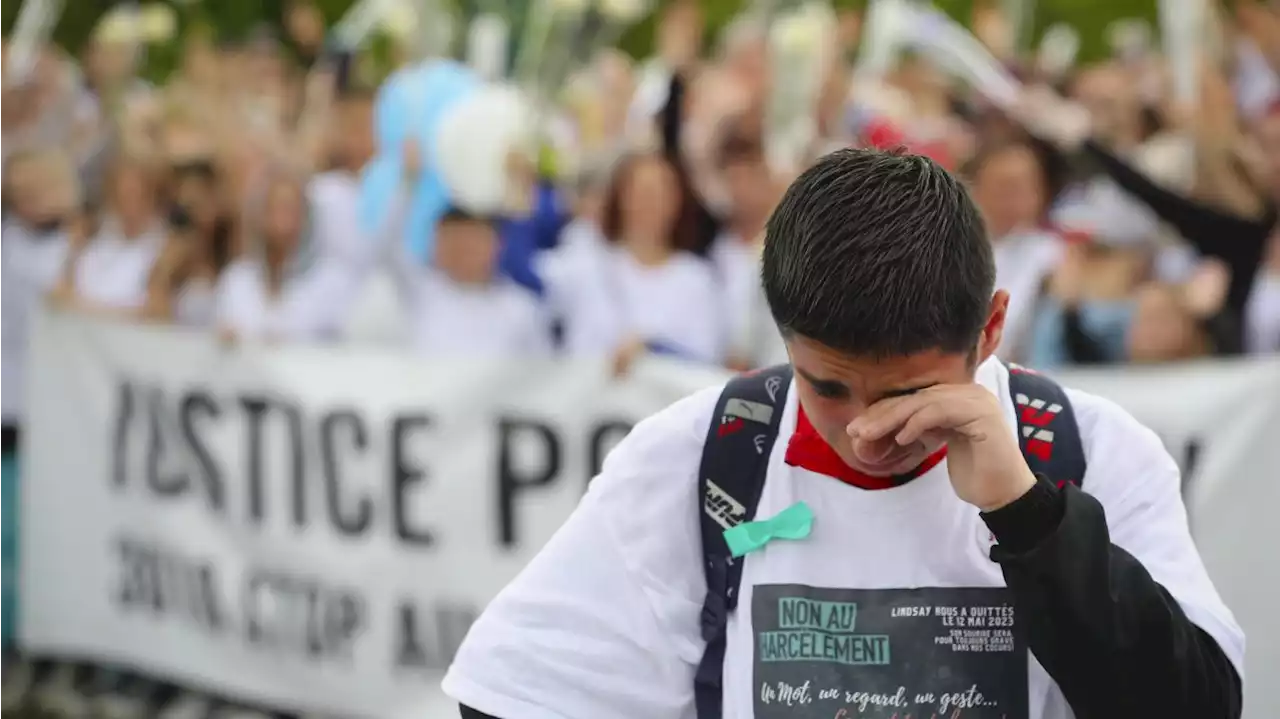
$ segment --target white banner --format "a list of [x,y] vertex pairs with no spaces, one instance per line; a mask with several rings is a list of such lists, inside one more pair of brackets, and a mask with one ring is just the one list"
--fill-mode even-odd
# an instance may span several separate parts
[[[437,685],[472,618],[536,551],[572,509],[602,457],[634,422],[689,392],[722,379],[722,373],[653,360],[624,381],[611,380],[606,362],[429,362],[373,350],[245,347],[224,349],[207,338],[162,329],[113,326],[62,316],[47,316],[34,333],[23,489],[21,637],[32,651],[119,663],[247,700],[333,715],[422,719],[456,715]],[[1273,555],[1280,533],[1270,514],[1280,503],[1280,361],[1070,376],[1067,382],[1112,397],[1162,433],[1188,469],[1193,522],[1210,570],[1249,634],[1251,667],[1280,666],[1280,640],[1268,601],[1280,587]],[[1277,691],[1256,681],[1250,688],[1248,717],[1280,716]]]
[[427,718],[452,716],[438,687],[454,650],[480,609],[531,557],[576,505],[592,468],[635,421],[716,377],[640,369],[630,382],[613,382],[606,362],[425,362],[399,354],[304,348],[221,348],[210,339],[159,329],[112,326],[64,316],[45,316],[34,331],[28,442],[24,448],[21,639],[30,650],[113,661],[249,700],[340,716]]

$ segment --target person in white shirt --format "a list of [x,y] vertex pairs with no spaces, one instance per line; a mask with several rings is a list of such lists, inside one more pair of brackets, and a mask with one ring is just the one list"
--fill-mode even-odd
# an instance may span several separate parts
[[[437,224],[433,260],[429,266],[418,267],[405,251],[397,252],[407,310],[409,342],[415,351],[425,356],[442,357],[535,357],[551,355],[553,348],[550,320],[535,294],[500,274],[497,267],[500,239],[492,221],[451,207]],[[391,242],[394,247],[402,249],[403,243]]]
[[[1074,431],[1054,436],[1064,406],[1010,392],[1015,372],[994,358],[1008,310],[1008,292],[996,287],[993,254],[978,210],[958,181],[927,157],[843,149],[821,159],[792,184],[767,225],[762,271],[764,290],[792,360],[753,402],[722,401],[720,387],[700,392],[642,422],[612,452],[575,512],[526,569],[494,599],[471,629],[442,684],[468,717],[551,719],[879,718],[1044,719],[1179,716],[1239,719],[1244,636],[1211,583],[1189,534],[1177,466],[1155,435],[1111,402],[1037,378],[1073,407]],[[754,514],[710,482],[747,481],[702,460],[705,450],[734,435],[745,439],[743,456],[761,454]],[[1055,484],[1031,469],[1073,445],[1081,454],[1080,474]],[[740,572],[738,591],[713,604],[710,578]],[[751,436],[767,430],[783,438],[768,450]],[[1030,427],[1025,450],[1015,426]]]
[[1036,309],[1043,294],[1046,281],[1062,259],[1064,241],[1060,235],[1044,226],[1048,194],[1047,179],[1039,157],[1031,146],[1023,141],[984,146],[968,164],[967,173],[975,201],[982,212],[993,244],[998,286],[1008,290],[1010,294],[1008,314],[999,351],[1001,357],[1011,361],[1025,361]]
[[4,196],[6,210],[3,221],[2,264],[3,279],[1,284],[3,320],[0,324],[0,339],[3,385],[0,389],[6,454],[15,449],[24,411],[27,346],[31,317],[58,280],[67,256],[68,244],[65,228],[80,208],[80,187],[70,158],[62,151],[49,149],[19,152],[6,161]]
[[215,290],[218,278],[231,260],[231,225],[223,214],[220,181],[215,166],[209,161],[187,161],[173,169],[174,199],[169,212],[168,235],[151,274],[143,315],[146,319],[179,324],[184,326],[208,328],[213,325],[215,309]]
[[613,354],[620,372],[645,351],[665,352],[708,363],[722,363],[727,335],[714,270],[708,261],[691,252],[697,237],[696,217],[681,196],[677,170],[659,154],[642,154],[629,157],[618,166],[605,204],[600,243],[586,242],[548,252],[535,260],[554,312],[563,319],[566,350],[576,354]]
[[313,244],[309,210],[302,177],[277,169],[270,173],[252,197],[258,201],[246,214],[244,225],[249,249],[246,255],[232,264],[223,272],[216,289],[216,325],[223,338],[275,341],[317,341],[334,339],[339,334],[345,311],[354,298],[357,285],[357,274],[340,257],[320,254]]
[[[764,365],[761,359],[766,347],[775,344],[772,336],[757,337],[758,315],[768,312],[758,301],[761,242],[764,225],[779,194],[777,184],[765,159],[763,146],[758,138],[753,139],[744,128],[729,133],[717,151],[717,165],[722,175],[728,201],[728,214],[724,228],[709,248],[709,256],[716,270],[729,330],[729,365],[740,370]],[[768,332],[777,334],[770,326]]]
[[349,263],[367,265],[377,259],[379,238],[361,225],[359,214],[361,171],[373,155],[372,96],[366,93],[352,91],[339,98],[331,117],[329,169],[314,176],[307,185],[309,204],[315,215],[315,240],[321,253],[343,258]]
[[156,167],[146,158],[126,155],[116,159],[109,168],[105,183],[105,202],[96,227],[91,232],[87,222],[78,223],[70,238],[72,245],[63,274],[52,295],[55,304],[62,308],[102,315],[132,318],[138,316],[146,302],[148,284],[154,264],[164,243],[166,226],[159,212]]
[[67,235],[63,229],[79,206],[79,185],[70,158],[59,150],[16,151],[4,164],[4,210],[0,217],[0,649],[6,649],[12,639],[17,580],[18,500],[18,444],[23,415],[23,394],[31,316],[56,282],[67,255]]

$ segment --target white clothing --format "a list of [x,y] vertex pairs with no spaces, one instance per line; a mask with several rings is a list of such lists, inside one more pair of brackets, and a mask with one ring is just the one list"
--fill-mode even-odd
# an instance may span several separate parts
[[174,308],[174,319],[177,324],[190,327],[208,328],[212,326],[216,315],[216,284],[205,278],[200,277],[187,280],[178,290]]
[[78,296],[93,304],[120,310],[140,310],[146,303],[148,285],[152,268],[165,243],[165,232],[159,225],[134,238],[125,238],[113,222],[108,222],[91,240],[76,260],[74,276],[74,288]]
[[5,424],[20,423],[23,415],[25,390],[25,372],[30,321],[47,294],[55,285],[65,264],[69,243],[62,232],[35,233],[17,221],[3,223],[2,256],[2,272],[0,316],[0,365],[3,385],[0,389],[0,410]]
[[354,266],[366,266],[379,252],[378,239],[364,230],[359,218],[360,186],[360,177],[343,171],[336,170],[319,174],[312,179],[307,188],[307,193],[315,244],[322,256],[342,259]]
[[346,341],[355,343],[403,346],[407,344],[409,326],[406,314],[406,299],[399,272],[387,267],[376,267],[360,280],[355,299],[345,313],[341,331],[342,338]]
[[724,232],[719,235],[709,248],[709,258],[714,266],[720,283],[720,290],[729,341],[730,353],[737,356],[751,358],[750,346],[754,328],[757,297],[761,290],[760,267],[761,249],[758,243],[745,243],[736,233]]
[[[527,719],[693,719],[694,673],[704,648],[699,619],[706,589],[702,565],[697,474],[704,440],[720,390],[702,391],[643,421],[611,453],[576,511],[525,570],[496,597],[470,631],[444,681],[444,690],[458,701],[494,716]],[[961,501],[951,488],[945,461],[913,481],[892,489],[867,491],[784,462],[787,440],[797,423],[797,398],[793,389],[782,412],[780,437],[772,452],[757,516],[768,517],[801,500],[816,514],[807,539],[775,542],[746,556],[737,610],[729,619],[723,695],[725,719],[778,715],[776,706],[760,709],[765,700],[755,663],[766,650],[770,626],[753,627],[754,617],[773,614],[778,590],[803,589],[816,593],[906,589],[951,594],[1005,586],[1001,568],[988,557],[992,539],[977,509]],[[1243,634],[1212,586],[1190,537],[1180,493],[1178,468],[1155,435],[1110,401],[1069,390],[1089,464],[1082,486],[1104,506],[1112,541],[1135,556],[1177,601],[1190,619],[1216,639],[1239,670],[1243,655]],[[1030,719],[1071,719],[1073,715],[1060,689],[1029,652],[1025,664]],[[1013,435],[1015,423],[1006,367],[993,359],[979,368],[978,382],[1000,397]],[[831,686],[850,691],[847,667],[824,662],[809,697]],[[940,621],[908,619],[911,627],[937,631]],[[1010,671],[1002,681],[1023,681],[1021,671]],[[921,655],[908,652],[894,660],[899,665]],[[769,664],[771,672],[788,671],[786,662]]]
[[581,250],[585,252],[597,252],[608,246],[596,224],[589,220],[578,218],[569,222],[560,232],[556,251],[567,250]]
[[341,260],[335,258],[319,262],[301,274],[286,279],[278,296],[269,296],[263,263],[253,259],[242,259],[225,269],[218,283],[216,294],[216,320],[219,326],[231,329],[241,338],[301,341],[314,341],[332,339],[338,335],[348,306],[353,299],[357,282],[356,274],[344,266]]
[[709,262],[690,253],[678,252],[661,266],[642,266],[624,249],[602,244],[593,250],[585,241],[571,247],[545,252],[535,260],[552,308],[564,320],[566,349],[577,354],[610,354],[632,336],[673,346],[692,359],[718,364],[723,361],[727,335],[723,320],[723,308],[715,273]]
[[468,286],[453,281],[437,270],[427,268],[422,272],[410,305],[411,343],[418,353],[431,356],[504,357],[533,357],[550,355],[553,349],[550,324],[535,294],[508,279],[500,278],[486,286]]

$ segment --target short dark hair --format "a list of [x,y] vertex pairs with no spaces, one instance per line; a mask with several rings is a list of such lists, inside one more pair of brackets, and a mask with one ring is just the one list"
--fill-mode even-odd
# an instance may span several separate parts
[[803,336],[835,350],[862,357],[887,358],[936,349],[949,353],[972,352],[987,319],[995,281],[993,253],[979,211],[959,180],[930,159],[899,150],[843,149],[824,156],[792,183],[767,223],[762,265],[763,286],[773,317],[783,334]]
[[469,211],[462,208],[456,205],[449,205],[441,215],[438,221],[438,225],[451,224],[483,224],[493,226],[499,222],[498,218]]
[[669,236],[672,249],[702,254],[701,234],[694,191],[683,168],[664,155],[655,153],[640,153],[626,156],[615,166],[605,195],[601,231],[607,242],[614,243],[620,240],[625,229],[622,207],[623,195],[634,172],[643,162],[660,162],[672,171],[676,185],[678,206]]

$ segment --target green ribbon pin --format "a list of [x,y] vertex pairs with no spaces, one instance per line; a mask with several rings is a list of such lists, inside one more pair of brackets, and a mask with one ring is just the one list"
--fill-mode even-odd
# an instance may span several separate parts
[[811,532],[814,514],[805,502],[797,502],[770,518],[740,524],[724,531],[723,536],[732,556],[738,558],[760,549],[774,539],[800,540],[806,538]]

